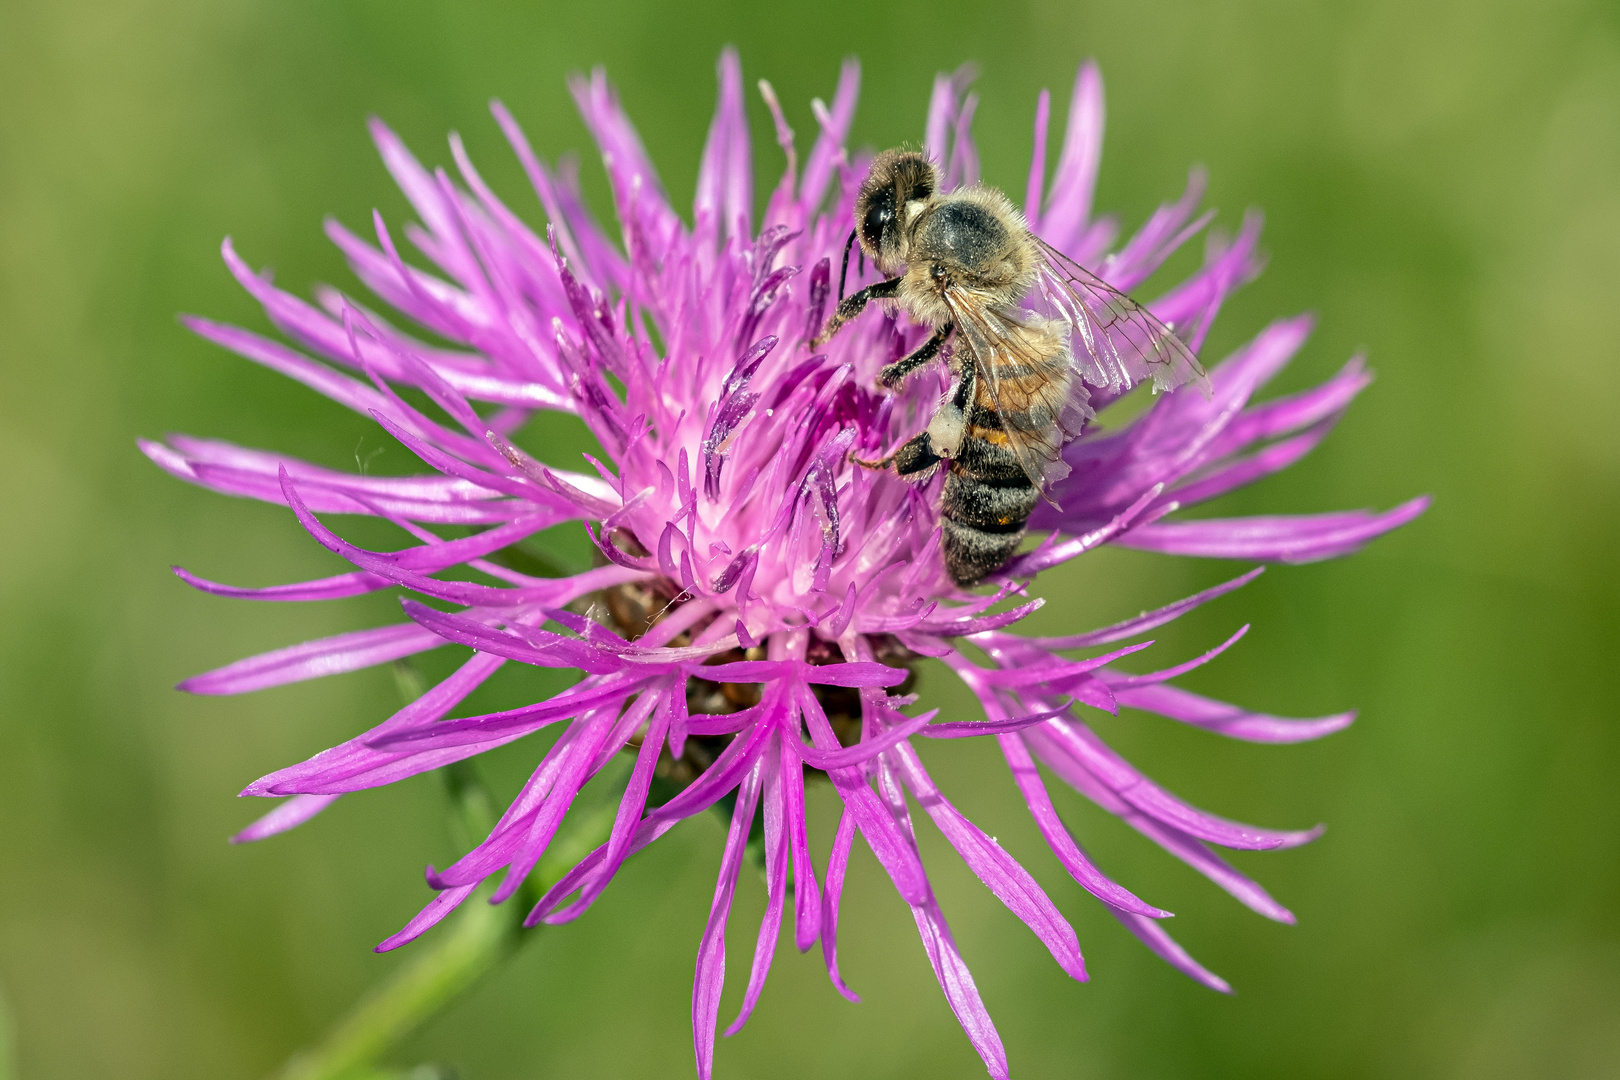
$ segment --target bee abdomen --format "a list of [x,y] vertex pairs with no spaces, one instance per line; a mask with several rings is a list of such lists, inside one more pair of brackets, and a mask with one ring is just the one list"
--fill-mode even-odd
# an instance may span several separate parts
[[1003,566],[1018,548],[1039,495],[1008,448],[978,434],[983,429],[970,429],[945,484],[942,498],[943,552],[948,572],[958,585],[971,585]]
[[955,471],[946,480],[942,510],[946,518],[989,534],[1007,534],[1021,531],[1033,509],[1038,497],[1033,487],[1026,482],[1024,486],[992,486]]
[[955,462],[956,469],[971,476],[980,483],[1000,487],[1029,487],[1029,480],[1017,458],[1010,448],[999,417],[992,411],[974,407],[970,412],[965,431]]
[[[1049,430],[1057,425],[1057,418],[1045,402],[1035,402],[1025,409],[1009,412],[1006,419],[1016,430],[1025,432]],[[977,436],[1000,445],[1004,440],[1002,433],[1005,429],[1002,416],[992,407],[976,403],[966,412],[966,422],[970,428],[982,429]]]

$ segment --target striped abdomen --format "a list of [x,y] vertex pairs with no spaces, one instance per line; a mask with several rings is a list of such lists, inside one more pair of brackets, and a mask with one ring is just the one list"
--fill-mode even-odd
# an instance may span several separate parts
[[[1024,536],[1026,523],[1040,495],[1008,443],[1008,436],[985,386],[976,386],[973,403],[967,413],[964,436],[945,483],[942,501],[944,559],[949,573],[958,585],[971,585],[1002,567],[1013,555]],[[1055,435],[1055,420],[1042,409],[1040,418],[1027,411],[1008,413],[1007,420],[1019,433],[1049,427]]]

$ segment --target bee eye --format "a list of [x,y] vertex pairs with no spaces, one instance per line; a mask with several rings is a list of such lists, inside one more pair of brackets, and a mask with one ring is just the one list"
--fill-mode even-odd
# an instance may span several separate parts
[[884,229],[894,218],[895,195],[892,189],[883,192],[873,200],[864,217],[862,225],[862,238],[871,247],[875,248],[880,245]]
[[867,237],[875,243],[880,238],[884,225],[893,217],[892,212],[889,208],[875,205],[868,212],[865,219],[864,231]]

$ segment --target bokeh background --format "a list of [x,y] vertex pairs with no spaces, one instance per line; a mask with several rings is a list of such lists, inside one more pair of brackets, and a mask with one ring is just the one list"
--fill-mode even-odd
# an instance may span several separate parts
[[[1061,804],[1100,862],[1141,896],[1177,911],[1173,932],[1238,991],[1215,996],[1157,962],[1066,878],[1038,839],[994,751],[931,743],[925,752],[947,790],[1039,876],[1079,929],[1093,981],[1078,986],[925,829],[946,910],[1022,1077],[1620,1077],[1620,610],[1616,566],[1620,496],[1620,11],[1612,3],[1455,0],[1019,3],[627,4],[6,0],[0,14],[0,846],[0,991],[12,1077],[254,1078],[313,1040],[401,956],[370,953],[427,898],[420,866],[452,854],[442,786],[431,776],[345,801],[297,832],[241,849],[224,840],[264,808],[232,798],[247,781],[369,727],[396,705],[387,671],[358,673],[235,699],[189,698],[171,689],[180,678],[257,651],[395,618],[387,593],[318,606],[253,605],[194,594],[167,571],[176,562],[218,580],[261,585],[337,572],[285,510],[193,490],[146,463],[132,440],[179,430],[386,473],[411,464],[372,424],[183,332],[180,310],[266,326],[217,259],[222,236],[292,289],[353,281],[319,230],[325,213],[362,227],[376,205],[397,225],[408,216],[366,139],[364,117],[383,115],[429,164],[450,163],[444,135],[457,128],[497,191],[540,220],[485,105],[501,96],[546,157],[581,149],[593,199],[606,191],[562,81],[568,72],[606,64],[678,203],[690,198],[722,44],[738,44],[748,78],[770,77],[807,147],[812,96],[830,96],[841,56],[859,54],[865,81],[852,141],[877,147],[920,138],[931,76],[969,59],[980,64],[978,132],[987,178],[1021,193],[1036,93],[1052,87],[1059,124],[1078,62],[1099,59],[1110,111],[1098,203],[1134,226],[1201,161],[1226,224],[1252,204],[1267,211],[1268,273],[1226,306],[1209,349],[1218,356],[1279,315],[1317,311],[1320,329],[1278,390],[1314,383],[1365,349],[1379,377],[1327,444],[1292,471],[1230,498],[1216,512],[1308,512],[1436,497],[1430,514],[1355,558],[1274,572],[1161,634],[1161,661],[1195,654],[1252,620],[1241,647],[1183,681],[1191,688],[1290,716],[1360,708],[1356,726],[1317,745],[1250,747],[1128,713],[1103,732],[1147,771],[1201,806],[1270,825],[1331,824],[1324,839],[1300,851],[1235,855],[1301,917],[1297,928],[1269,924],[1077,797]],[[690,971],[713,882],[723,827],[705,817],[639,855],[586,920],[547,932],[401,1048],[398,1062],[450,1061],[472,1078],[688,1077]],[[843,932],[846,974],[866,1003],[849,1005],[827,987],[819,959],[784,948],[752,1025],[717,1052],[724,1078],[983,1076],[934,983],[905,908],[858,845]],[[1043,628],[1097,626],[1234,575],[1233,565],[1105,551],[1050,579]],[[509,792],[538,750],[522,741],[486,765],[493,785]],[[764,891],[745,877],[731,948],[746,956]],[[781,168],[763,107],[749,102],[762,181]],[[472,704],[492,708],[533,693],[519,672]],[[969,707],[945,679],[925,676],[923,691],[951,711]],[[817,792],[816,828],[825,851],[831,796]]]

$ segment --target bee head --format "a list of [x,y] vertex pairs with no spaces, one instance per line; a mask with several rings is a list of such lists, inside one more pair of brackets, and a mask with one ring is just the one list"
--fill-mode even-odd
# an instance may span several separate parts
[[856,233],[864,252],[882,267],[889,270],[902,263],[902,237],[909,215],[905,212],[909,203],[931,199],[937,187],[936,170],[922,154],[913,151],[889,150],[876,156],[858,192],[855,207]]

